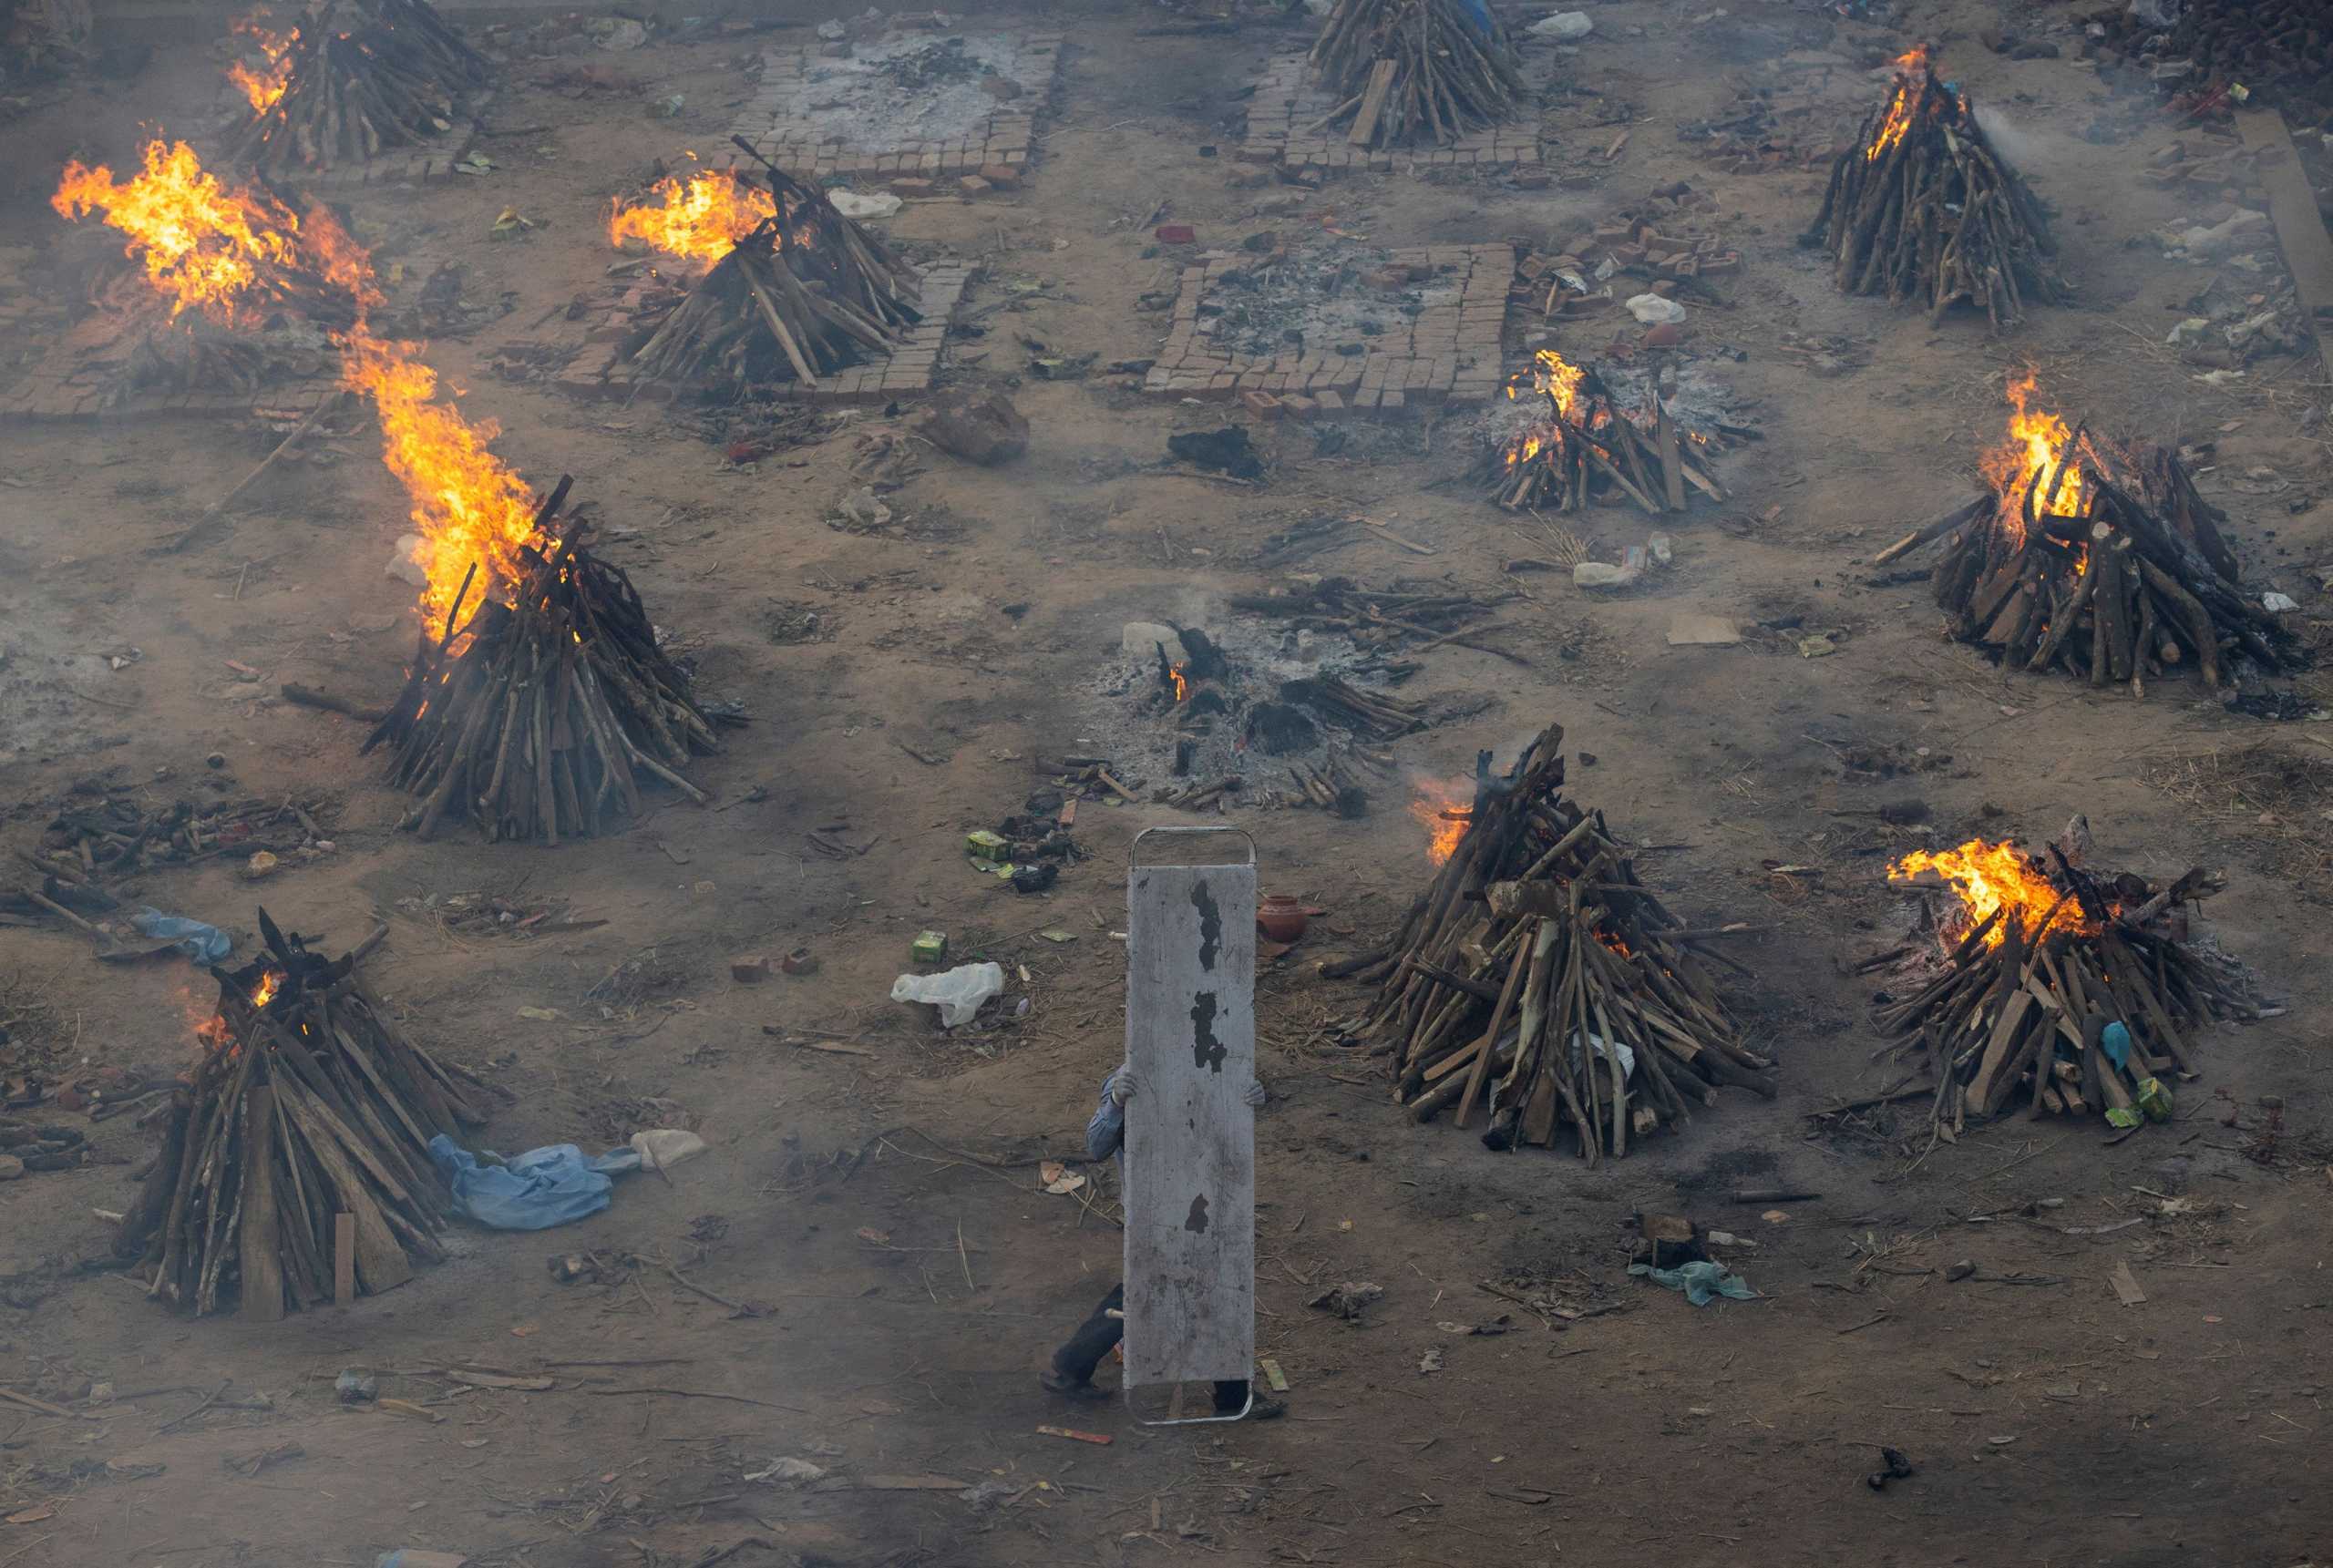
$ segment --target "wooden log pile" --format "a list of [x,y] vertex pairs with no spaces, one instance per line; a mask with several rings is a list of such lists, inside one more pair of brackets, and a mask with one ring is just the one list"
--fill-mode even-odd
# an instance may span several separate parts
[[1900,58],[1888,100],[1869,113],[1854,142],[1834,160],[1822,208],[1800,243],[1826,250],[1835,257],[1836,286],[1852,295],[1885,294],[1893,304],[1917,299],[1937,321],[1957,302],[1983,309],[1994,328],[2021,320],[2025,302],[2062,303],[2071,293],[2055,267],[2056,248],[2042,205],[1978,127],[1967,97],[1937,79],[1923,50]]
[[239,1302],[242,1317],[262,1322],[349,1294],[378,1294],[406,1281],[417,1265],[438,1262],[450,1195],[426,1152],[429,1139],[483,1124],[483,1086],[406,1040],[355,973],[356,954],[328,960],[260,912],[264,950],[249,966],[211,971],[221,989],[217,1014],[200,1031],[204,1054],[175,1097],[161,1150],[118,1233],[117,1255],[139,1257],[152,1295],[193,1316]]
[[1631,501],[1653,516],[1686,510],[1689,487],[1720,502],[1726,495],[1706,470],[1706,454],[1715,446],[1711,436],[1680,429],[1654,389],[1648,389],[1644,409],[1629,409],[1592,367],[1571,364],[1553,351],[1542,349],[1532,370],[1513,379],[1508,395],[1544,403],[1543,416],[1520,434],[1490,441],[1467,477],[1485,497],[1507,511],[1575,511],[1595,502]]
[[325,803],[316,798],[251,798],[200,803],[188,799],[149,807],[128,794],[73,798],[48,824],[33,861],[40,871],[87,880],[104,880],[160,866],[190,865],[221,856],[246,856],[262,850],[285,855],[329,837],[321,817],[330,812]]
[[2116,50],[2150,67],[2154,81],[2179,98],[2216,91],[2224,101],[2228,85],[2242,84],[2252,102],[2281,108],[2297,133],[2306,125],[2333,131],[2333,7],[2324,0],[2188,0],[2167,35],[2122,5],[2096,12]]
[[2023,467],[1875,557],[1880,566],[1942,539],[1929,585],[1954,636],[1998,653],[2012,668],[2039,671],[2056,668],[2096,686],[2121,684],[2143,697],[2147,679],[2194,667],[2215,688],[2227,682],[2240,660],[2269,674],[2297,668],[2306,660],[2301,642],[2240,583],[2236,560],[2218,530],[2224,517],[2200,496],[2174,452],[2151,443],[2122,449],[2078,426],[2040,466]]
[[368,160],[389,149],[422,145],[448,130],[462,103],[488,81],[492,68],[426,0],[322,0],[303,12],[272,74],[282,88],[229,136],[228,149],[231,159],[264,170],[324,169]]
[[1494,629],[1480,624],[1495,607],[1520,597],[1514,594],[1474,595],[1439,582],[1403,582],[1374,589],[1342,576],[1300,582],[1290,591],[1230,596],[1228,610],[1270,617],[1309,630],[1343,635],[1362,648],[1392,651],[1408,643],[1418,652],[1446,643],[1475,647],[1475,633]]
[[570,518],[562,529],[558,518],[572,482],[564,476],[538,507],[523,577],[502,591],[488,592],[468,623],[457,623],[468,582],[436,641],[425,631],[406,686],[363,748],[389,745],[389,779],[421,799],[400,825],[428,837],[446,819],[472,821],[488,840],[558,841],[601,834],[618,817],[639,815],[642,775],[663,780],[702,804],[707,797],[679,774],[692,757],[720,750],[713,719],[692,698],[688,677],[658,648],[655,631],[627,574],[586,548],[587,529]]
[[621,356],[635,380],[685,384],[741,395],[752,386],[793,380],[815,388],[822,375],[889,355],[920,317],[916,273],[875,234],[837,210],[820,188],[798,182],[770,165],[763,169],[777,211],[736,242],[660,320],[641,323],[622,346]]
[[1310,53],[1310,64],[1317,80],[1339,100],[1335,108],[1308,128],[1312,133],[1341,127],[1351,146],[1375,148],[1404,147],[1424,139],[1445,146],[1474,130],[1504,122],[1529,97],[1512,41],[1494,16],[1486,30],[1463,0],[1337,0]]
[[1875,1001],[1871,1018],[1908,1069],[1906,1080],[1882,1098],[1925,1099],[1935,1123],[1957,1135],[1969,1122],[2006,1113],[2102,1115],[2122,1127],[2170,1115],[2172,1077],[2193,1078],[2201,1028],[2214,1019],[2258,1016],[2225,959],[2205,958],[2187,941],[2187,907],[2222,885],[2198,868],[2162,886],[2132,875],[2097,872],[2082,864],[2086,823],[2077,825],[2043,857],[2028,856],[2012,844],[1975,841],[1939,854],[1915,852],[1889,868],[1892,882],[1940,874],[1960,893],[1948,918],[1919,940],[1908,962],[1886,954],[1865,969],[1896,963],[1898,974]]
[[1451,1108],[1463,1127],[1479,1101],[1488,1108],[1485,1142],[1495,1148],[1558,1144],[1567,1131],[1589,1164],[1627,1153],[1630,1140],[1690,1122],[1691,1108],[1713,1105],[1719,1085],[1742,1087],[1770,1098],[1776,1094],[1770,1061],[1743,1044],[1711,982],[1706,946],[1719,932],[1688,929],[1638,877],[1631,856],[1601,815],[1565,798],[1561,726],[1548,726],[1502,778],[1491,776],[1487,752],[1478,760],[1475,795],[1454,848],[1387,948],[1362,975],[1380,982],[1366,1030],[1392,1062],[1395,1097],[1421,1122]]

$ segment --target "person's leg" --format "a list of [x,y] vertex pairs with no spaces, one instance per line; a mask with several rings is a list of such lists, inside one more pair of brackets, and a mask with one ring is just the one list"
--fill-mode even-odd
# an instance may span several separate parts
[[1114,1287],[1074,1334],[1053,1354],[1051,1370],[1042,1379],[1047,1388],[1062,1392],[1081,1392],[1090,1389],[1095,1368],[1123,1337],[1123,1320],[1110,1314],[1123,1307],[1124,1289],[1122,1285]]

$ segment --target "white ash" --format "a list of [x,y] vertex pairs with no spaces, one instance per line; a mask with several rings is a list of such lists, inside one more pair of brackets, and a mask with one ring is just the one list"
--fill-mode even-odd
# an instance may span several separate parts
[[[789,109],[788,121],[810,127],[820,139],[857,150],[879,150],[914,141],[953,141],[981,134],[1005,102],[981,83],[983,77],[998,77],[1022,89],[1013,102],[1023,106],[1043,91],[1051,77],[1051,62],[1031,55],[1020,36],[1008,33],[955,35],[941,40],[926,32],[893,36],[858,46],[849,57],[814,59],[807,68],[807,102]],[[922,86],[910,87],[898,78],[902,76],[924,78]],[[935,47],[945,52],[936,59],[926,56]],[[948,62],[960,56],[962,67]]]

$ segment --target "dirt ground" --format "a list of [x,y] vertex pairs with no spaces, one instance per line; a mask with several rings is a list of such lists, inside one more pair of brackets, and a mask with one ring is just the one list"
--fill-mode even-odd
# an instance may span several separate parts
[[[416,1037],[515,1096],[483,1140],[505,1151],[691,1125],[712,1152],[543,1235],[459,1230],[446,1265],[340,1311],[180,1320],[113,1272],[107,1210],[152,1136],[114,1121],[91,1130],[108,1163],[0,1185],[0,1567],[366,1563],[401,1545],[467,1553],[473,1563],[2294,1563],[2333,1557],[2333,1105],[2322,1023],[2332,802],[2311,794],[2321,723],[2264,725],[2167,681],[2144,702],[2022,676],[1941,639],[1922,584],[1870,587],[1863,563],[1966,491],[2014,364],[2099,426],[2219,443],[2205,493],[2228,511],[2252,578],[2328,610],[2310,566],[2333,557],[2316,363],[2206,385],[2160,345],[2204,275],[2143,238],[2193,205],[2136,179],[2154,117],[2071,57],[2017,62],[1976,41],[1990,5],[1908,6],[1903,25],[1840,19],[1829,7],[1701,0],[1599,4],[1547,109],[1557,181],[1334,179],[1320,192],[1238,187],[1238,90],[1301,31],[1268,20],[1200,36],[1144,36],[1182,24],[1153,7],[1027,13],[1071,40],[1035,175],[1023,190],[910,205],[888,226],[910,250],[972,259],[985,335],[956,343],[949,393],[1018,381],[1025,458],[981,470],[929,454],[886,531],[831,527],[862,436],[902,421],[879,408],[739,468],[723,457],[751,427],[658,406],[585,404],[496,374],[496,354],[612,260],[601,223],[610,194],[667,145],[717,144],[754,36],[720,35],[594,58],[614,84],[569,97],[519,61],[486,145],[492,174],[351,204],[406,294],[444,261],[494,310],[427,353],[530,479],[574,474],[653,613],[717,696],[753,716],[697,774],[719,809],[666,796],[619,837],[555,849],[416,841],[348,721],[268,696],[285,680],[385,701],[410,650],[409,589],[383,575],[406,509],[368,425],[269,478],[212,542],[180,556],[145,550],[239,479],[275,436],[245,425],[144,422],[121,429],[0,427],[0,786],[5,848],[28,847],[74,781],[340,801],[334,852],[253,889],[219,863],[141,877],[128,891],[250,940],[260,897],[284,926],[352,943],[382,920],[373,979]],[[1487,693],[1480,715],[1398,743],[1419,774],[1465,774],[1553,720],[1593,756],[1574,792],[1642,845],[1640,862],[1690,922],[1763,927],[1731,995],[1752,1037],[1781,1058],[1778,1100],[1732,1092],[1682,1134],[1595,1172],[1544,1151],[1490,1153],[1389,1105],[1376,1063],[1329,1028],[1360,1010],[1320,961],[1366,950],[1431,872],[1397,784],[1367,817],[1249,810],[1269,888],[1331,913],[1259,978],[1259,1343],[1287,1375],[1287,1419],[1162,1431],[1123,1406],[1063,1408],[1036,1386],[1043,1357],[1116,1276],[1106,1213],[1046,1194],[1037,1162],[1075,1154],[1096,1080],[1119,1059],[1123,862],[1162,808],[1088,806],[1076,826],[1092,857],[1023,898],[965,869],[961,834],[1019,808],[1035,757],[1078,750],[1096,675],[1134,619],[1205,621],[1222,597],[1274,580],[1253,561],[1272,530],[1310,516],[1366,516],[1305,570],[1522,589],[1505,636],[1527,665],[1446,645],[1412,692]],[[1320,222],[1383,243],[1546,241],[1676,179],[1746,259],[1688,348],[1752,408],[1765,438],[1723,460],[1732,497],[1673,527],[1669,572],[1617,599],[1507,575],[1548,539],[1450,486],[1468,455],[1451,427],[1256,425],[1269,483],[1139,472],[1220,410],[1025,376],[1030,337],[1047,354],[1143,358],[1163,334],[1137,296],[1172,284],[1177,257],[1146,253],[1161,204],[1210,243]],[[1876,1135],[1829,1132],[1808,1113],[1888,1080],[1848,966],[1899,933],[1887,854],[1983,832],[2039,842],[2085,811],[2102,858],[2154,875],[2224,866],[2209,926],[2290,1008],[2214,1035],[2170,1127],[2008,1121],[1929,1149],[1908,1112]],[[1843,124],[1870,101],[1872,65],[1918,36],[2014,128],[2016,156],[2057,208],[2081,304],[2038,312],[2013,337],[1843,297],[1796,247],[1820,176],[1720,174],[1674,134],[1732,102],[1736,82],[1794,82],[1828,63]],[[208,980],[182,963],[100,969],[77,935],[0,927],[0,994],[45,1010],[17,1036],[79,1065],[183,1066]],[[219,61],[169,48],[131,81],[87,81],[4,128],[10,241],[44,251],[65,229],[43,201],[63,159],[130,156],[143,125],[200,124]],[[1682,1210],[1756,1244],[1739,1265],[1760,1298],[1697,1309],[1625,1274],[1638,1209]],[[1013,969],[1019,1021],[955,1039],[887,998],[926,927]],[[1681,610],[1834,631],[1837,649],[1668,647]],[[446,919],[448,898],[558,900],[591,929],[533,939]],[[427,1416],[341,1405],[334,1379],[361,1367]],[[727,960],[809,947],[815,974],[734,984]],[[555,1283],[545,1258],[569,1251],[651,1260],[598,1281]],[[549,1391],[474,1389],[441,1373],[457,1362],[555,1379]],[[1358,1326],[1305,1308],[1323,1286],[1383,1287]],[[1618,509],[1573,526],[1609,560],[1643,520]],[[1898,747],[1905,777],[1849,774],[1843,754]],[[829,1472],[824,1486],[744,1479],[799,1458]],[[806,834],[846,823],[853,857],[814,851]],[[544,226],[514,242],[488,234],[513,206]],[[2014,20],[2062,36],[2071,13],[2016,5]],[[1921,827],[1883,825],[1881,802],[1917,795]],[[1820,1199],[1728,1201],[1735,1186],[1795,1187]],[[1875,1493],[1880,1444],[1917,1473]],[[1566,327],[1562,346],[1594,355],[1613,330]],[[2124,1306],[2108,1275],[2127,1262],[2146,1299]]]

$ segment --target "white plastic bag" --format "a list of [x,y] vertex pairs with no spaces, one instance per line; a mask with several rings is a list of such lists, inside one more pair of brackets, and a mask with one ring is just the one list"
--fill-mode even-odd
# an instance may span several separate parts
[[1531,36],[1567,41],[1586,36],[1593,30],[1594,22],[1587,13],[1579,11],[1553,13],[1529,25],[1526,30]]
[[888,191],[863,194],[847,190],[835,190],[828,193],[829,201],[843,216],[857,220],[889,218],[898,213],[903,205],[901,197]]
[[1625,307],[1637,321],[1649,326],[1655,325],[1682,323],[1688,315],[1684,306],[1670,299],[1655,293],[1648,292],[1632,297],[1625,302]]
[[705,1152],[707,1145],[700,1135],[692,1132],[670,1128],[646,1130],[633,1134],[628,1142],[645,1169],[669,1169]]
[[961,966],[935,975],[899,975],[891,990],[892,1000],[936,1004],[942,1027],[953,1028],[971,1020],[986,1000],[1002,993],[1004,985],[1002,967],[994,962]]

